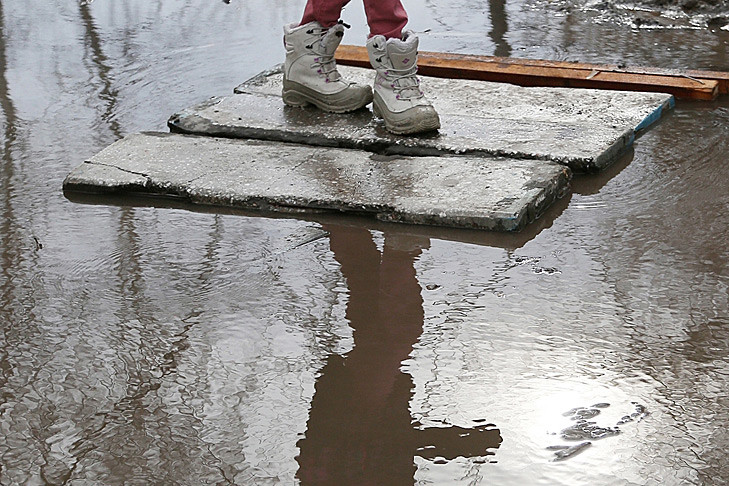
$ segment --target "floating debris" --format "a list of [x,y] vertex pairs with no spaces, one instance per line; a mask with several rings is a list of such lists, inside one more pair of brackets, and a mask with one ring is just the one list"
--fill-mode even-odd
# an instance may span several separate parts
[[594,421],[589,420],[599,415],[601,410],[610,407],[609,403],[601,402],[588,407],[577,407],[569,410],[561,415],[569,418],[576,423],[560,431],[560,437],[564,440],[570,442],[581,441],[576,445],[557,445],[546,447],[547,450],[556,451],[554,461],[560,461],[565,460],[581,452],[592,444],[592,441],[620,435],[621,431],[619,426],[634,421],[639,421],[649,415],[645,406],[635,402],[631,402],[635,409],[633,413],[622,417],[615,426],[602,427]]
[[588,441],[572,446],[551,446],[546,448],[549,450],[555,450],[555,457],[552,462],[563,461],[580,453],[592,445],[592,443]]

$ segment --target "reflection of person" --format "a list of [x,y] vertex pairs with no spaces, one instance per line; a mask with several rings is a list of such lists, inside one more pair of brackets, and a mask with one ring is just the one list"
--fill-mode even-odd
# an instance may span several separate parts
[[312,104],[325,111],[341,113],[357,110],[372,102],[375,115],[382,118],[388,131],[398,134],[409,134],[440,129],[439,115],[423,94],[416,74],[418,38],[412,31],[403,29],[408,19],[400,0],[363,0],[370,32],[367,47],[370,61],[375,70],[374,93],[369,86],[345,81],[337,71],[334,54],[343,37],[345,24],[338,20],[342,9],[350,0],[308,0],[302,21],[284,27],[284,42],[286,50],[283,86],[283,100],[289,106],[302,106]]
[[458,456],[472,457],[490,454],[486,449],[499,447],[501,440],[500,432],[490,426],[425,428],[413,422],[409,407],[413,388],[412,378],[400,370],[423,331],[423,301],[414,266],[422,251],[430,245],[428,239],[386,232],[382,253],[378,249],[367,229],[326,224],[330,237],[330,246],[345,278],[349,292],[346,317],[353,331],[354,348],[345,355],[331,354],[317,379],[305,436],[297,444],[299,449],[297,477],[302,485],[412,484],[415,470],[414,455],[432,459],[437,456],[451,459]]

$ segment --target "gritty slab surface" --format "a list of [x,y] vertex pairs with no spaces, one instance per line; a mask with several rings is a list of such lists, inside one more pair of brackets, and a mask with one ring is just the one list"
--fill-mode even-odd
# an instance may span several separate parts
[[[449,153],[467,153],[547,160],[563,163],[578,172],[594,172],[607,167],[631,146],[636,131],[657,120],[663,111],[673,106],[673,96],[666,94],[556,88],[528,88],[502,83],[422,77],[422,86],[440,114],[442,127],[439,132],[420,136],[398,136],[388,133],[380,120],[375,119],[368,108],[349,114],[328,114],[313,108],[293,108],[285,106],[280,97],[282,73],[280,68],[274,68],[255,77],[238,87],[234,96],[214,98],[173,115],[168,122],[171,130],[186,133],[295,142],[319,145],[362,149],[384,154],[430,155]],[[342,75],[353,81],[372,84],[373,70],[341,66]]]
[[242,140],[159,133],[132,134],[108,147],[73,171],[64,182],[64,190],[96,193],[149,194],[183,197],[192,203],[298,213],[304,210],[329,210],[372,214],[385,221],[505,231],[518,230],[534,219],[567,190],[571,174],[569,169],[559,164],[535,160],[460,156],[385,156],[362,151],[252,140]]

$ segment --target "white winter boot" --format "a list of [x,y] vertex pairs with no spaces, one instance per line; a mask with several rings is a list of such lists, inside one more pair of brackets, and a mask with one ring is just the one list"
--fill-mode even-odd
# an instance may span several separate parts
[[317,21],[302,25],[292,24],[284,27],[284,41],[286,52],[282,96],[285,103],[290,106],[304,106],[310,103],[325,111],[343,113],[359,109],[372,101],[372,92],[370,87],[345,81],[338,72],[334,58],[334,54],[344,35],[344,25],[340,23],[328,29],[323,27]]
[[420,81],[416,75],[418,39],[412,31],[404,31],[402,39],[386,39],[381,35],[374,36],[367,41],[367,48],[371,64],[377,72],[374,85],[373,113],[383,119],[386,129],[396,134],[410,134],[440,129],[440,122],[438,114],[420,89]]

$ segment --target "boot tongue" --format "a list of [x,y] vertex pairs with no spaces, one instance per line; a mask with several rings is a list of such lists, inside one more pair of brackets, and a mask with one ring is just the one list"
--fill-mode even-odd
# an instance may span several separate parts
[[344,34],[344,26],[341,24],[336,24],[328,29],[327,33],[321,38],[320,43],[321,47],[323,50],[323,54],[328,55],[334,55],[335,52],[341,41]]
[[[391,39],[386,43],[388,56],[393,69],[397,74],[414,75],[416,71],[418,40],[417,36],[407,34],[403,40],[397,39]],[[409,76],[399,80],[400,87],[410,87],[417,88],[418,84],[417,79],[413,76]]]
[[393,69],[400,71],[410,70],[416,65],[417,59],[418,37],[411,35],[402,40],[396,39],[390,39],[387,43],[387,52]]
[[342,78],[336,69],[336,64],[333,57],[335,52],[341,41],[344,34],[344,26],[341,24],[335,24],[322,36],[319,42],[321,50],[317,52],[320,56],[321,67],[327,75],[327,81],[338,81]]

